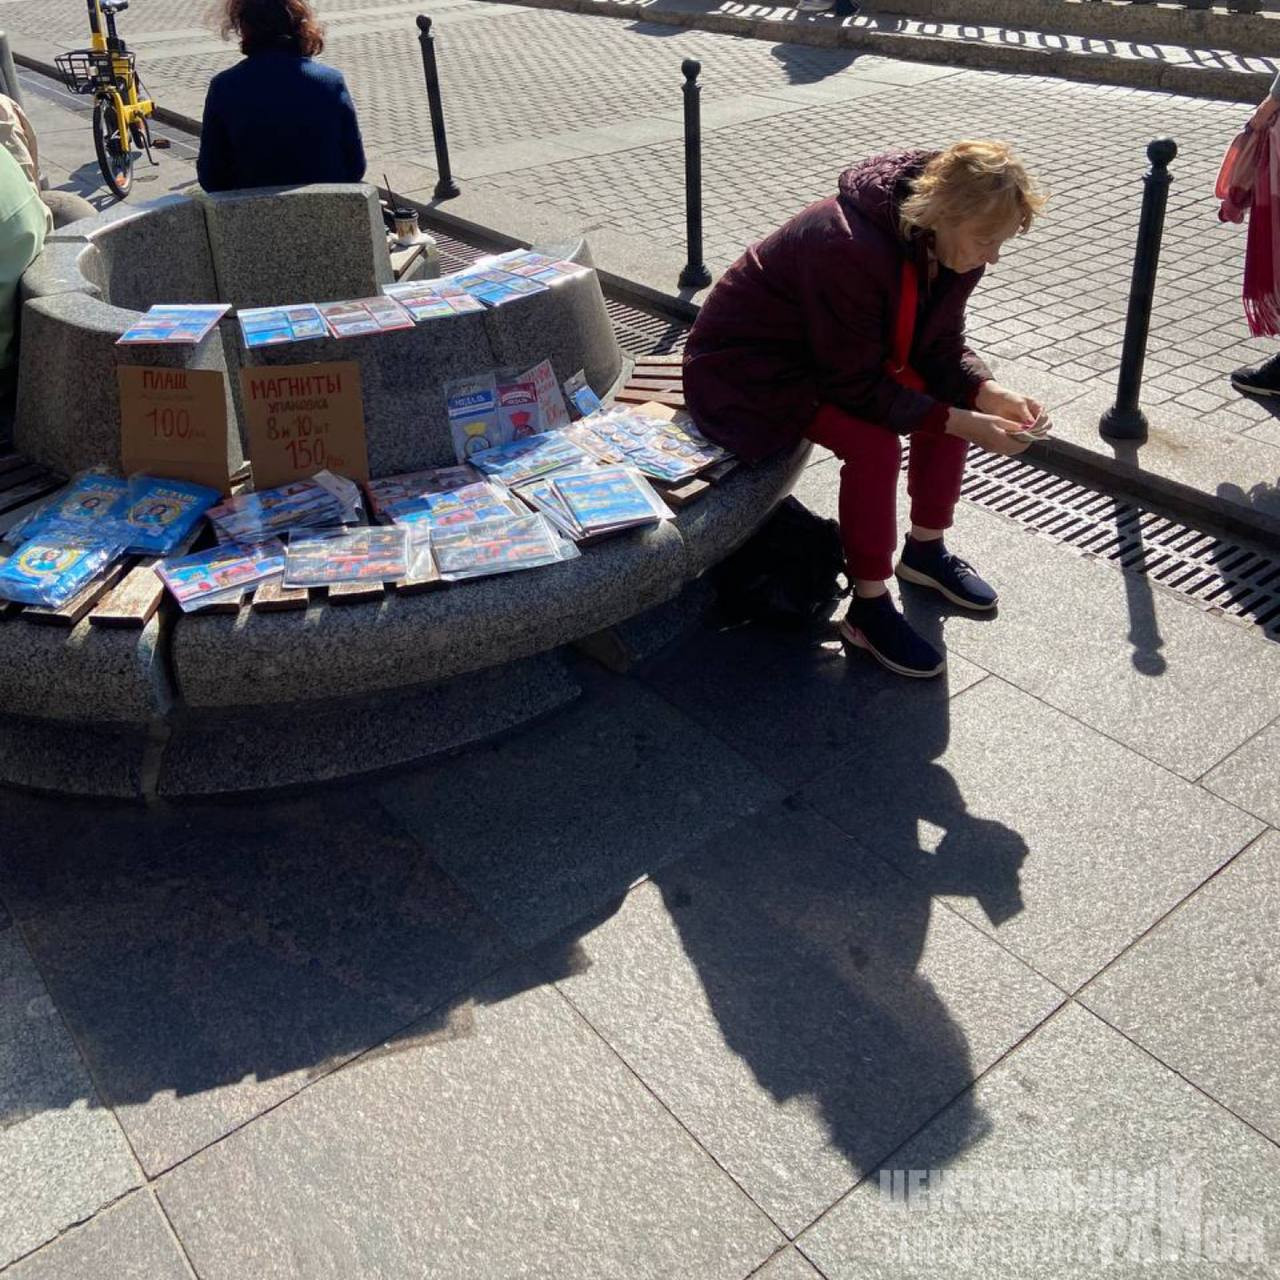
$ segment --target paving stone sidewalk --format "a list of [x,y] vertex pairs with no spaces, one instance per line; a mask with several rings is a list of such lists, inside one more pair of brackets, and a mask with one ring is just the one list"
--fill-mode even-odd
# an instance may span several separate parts
[[[627,678],[582,665],[583,699],[547,723],[449,762],[291,797],[148,811],[0,793],[0,1268],[5,1280],[403,1279],[862,1280],[866,1277],[1272,1277],[1280,1257],[1280,1078],[1280,648],[1111,565],[1088,560],[965,503],[954,539],[1002,588],[998,618],[961,617],[908,593],[909,616],[950,651],[946,681],[915,685],[843,656],[830,639],[701,624]],[[55,96],[28,94],[60,185],[86,186],[88,128]],[[942,1169],[961,1207],[909,1215],[881,1200],[878,1172]],[[799,494],[833,515],[838,473],[829,459],[806,469]],[[1054,1200],[995,1213],[1002,1187],[1054,1186]],[[161,192],[190,179],[190,156],[168,154],[147,189]],[[1181,1236],[1159,1214],[1160,1177],[1183,1194]],[[1055,1190],[1070,1178],[1085,1194],[1064,1204]]]
[[[499,1278],[861,1280],[865,1277],[1272,1277],[1280,1251],[1280,1080],[1280,929],[1280,647],[966,504],[956,539],[1003,587],[999,618],[963,618],[909,592],[909,616],[951,652],[945,681],[897,680],[827,639],[703,623],[627,677],[582,664],[583,699],[547,723],[449,762],[289,798],[144,810],[0,794],[0,1267],[6,1280]],[[951,1210],[909,1214],[884,1202],[878,1171],[941,1170]],[[836,463],[809,466],[800,494],[819,511],[835,510]],[[1160,1178],[1178,1194],[1188,1237],[1159,1216]],[[1042,1199],[999,1213],[997,1196],[1028,1194]]]

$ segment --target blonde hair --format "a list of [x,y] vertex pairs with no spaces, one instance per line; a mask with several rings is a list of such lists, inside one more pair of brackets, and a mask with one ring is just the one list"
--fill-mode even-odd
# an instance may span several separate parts
[[901,206],[899,216],[904,232],[931,231],[959,222],[975,222],[1002,227],[1017,223],[1018,233],[1027,231],[1047,200],[1007,143],[989,140],[966,140],[955,143],[929,160],[911,184],[911,193]]

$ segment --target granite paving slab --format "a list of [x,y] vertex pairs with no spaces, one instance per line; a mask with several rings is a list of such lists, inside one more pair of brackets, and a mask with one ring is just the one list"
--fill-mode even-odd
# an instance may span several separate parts
[[10,915],[0,903],[0,1184],[0,1270],[141,1183],[142,1175],[114,1116],[103,1107],[72,1039]]
[[530,946],[622,894],[636,879],[697,848],[703,841],[781,796],[780,788],[730,748],[632,681],[586,670],[582,677],[589,696],[535,732],[522,732],[487,748],[385,783],[375,795],[519,946]]
[[[1139,576],[1081,556],[1006,519],[962,501],[949,542],[1001,592],[998,614],[981,616],[948,607],[935,593],[911,587],[901,593],[909,620],[931,639],[943,641],[950,655],[960,655],[1187,778],[1194,780],[1280,714],[1280,648],[1253,631],[1221,621]],[[832,461],[805,469],[804,500],[823,514],[835,515],[839,463]],[[905,484],[900,495],[899,524],[905,528]]]
[[781,785],[793,789],[832,764],[864,737],[863,716],[877,705],[932,707],[944,719],[946,700],[983,678],[986,673],[963,658],[951,657],[944,677],[928,681],[904,681],[858,653],[847,657],[840,639],[830,627],[795,632],[762,625],[737,626],[712,620],[692,634],[685,643],[644,670],[641,679],[659,695],[730,744]]
[[560,989],[715,1159],[789,1235],[795,1235],[1061,1004],[1063,994],[912,882],[803,806],[781,805],[724,833],[698,854],[663,869],[633,891],[618,912],[578,942],[575,972],[559,981]]
[[[975,1085],[972,1103],[989,1117],[989,1127],[937,1176],[932,1152],[957,1146],[971,1131],[963,1106],[949,1108],[888,1162],[903,1183],[912,1169],[953,1197],[914,1213],[883,1200],[877,1178],[866,1181],[800,1240],[799,1246],[829,1280],[895,1280],[969,1276],[992,1280],[1082,1280],[1087,1277],[1259,1280],[1273,1275],[1277,1235],[1274,1189],[1280,1176],[1280,1150],[1079,1006],[1071,1005]],[[1057,1188],[1069,1187],[1065,1210]],[[1171,1212],[1161,1218],[1166,1189]],[[1078,1209],[1074,1188],[1083,1191],[1083,1207]]]
[[574,1280],[619,1276],[640,1280],[685,1276],[706,1280],[741,1280],[784,1243],[775,1229],[555,992],[543,987],[502,999],[495,994],[456,1008],[446,1026],[354,1063],[161,1179],[157,1192],[202,1280],[351,1280],[404,1280],[488,1280],[519,1275]]
[[1273,826],[1280,826],[1280,723],[1273,723],[1225,759],[1201,780],[1204,786],[1257,816]]
[[1280,869],[1280,833],[1271,831],[1242,853],[1086,989],[1080,998],[1088,1007],[1249,1123],[1280,1143]]
[[752,1276],[752,1280],[822,1280],[821,1276],[799,1252],[792,1247],[780,1253]]
[[149,1190],[139,1190],[62,1236],[5,1272],[6,1280],[191,1280],[191,1273],[169,1226]]
[[840,764],[809,782],[800,795],[869,848],[894,862],[1050,979],[1069,990],[1077,989],[1248,843],[1262,829],[1256,820],[997,678],[990,678],[946,704],[881,704],[862,718],[862,740]]
[[0,860],[0,885],[33,948],[56,1001],[147,1172],[153,1175],[273,1106],[337,1064],[388,1037],[499,964],[508,952],[494,928],[412,840],[359,792],[232,808],[189,808],[169,816],[51,803],[32,811]]

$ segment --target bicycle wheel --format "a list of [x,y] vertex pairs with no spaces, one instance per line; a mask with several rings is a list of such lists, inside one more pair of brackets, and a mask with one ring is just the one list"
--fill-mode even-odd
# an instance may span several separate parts
[[129,138],[121,138],[117,114],[112,100],[104,94],[99,94],[94,101],[93,126],[95,148],[101,171],[112,193],[118,199],[125,199],[132,186],[134,156]]

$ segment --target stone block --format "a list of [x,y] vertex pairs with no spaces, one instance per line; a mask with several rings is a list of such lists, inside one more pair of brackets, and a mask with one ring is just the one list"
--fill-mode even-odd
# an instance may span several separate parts
[[181,697],[190,707],[209,708],[300,703],[432,683],[534,654],[580,638],[673,597],[688,577],[684,546],[670,522],[589,548],[576,561],[466,582],[424,595],[389,594],[376,604],[315,607],[308,615],[242,612],[238,615],[183,616],[176,621],[172,645],[172,664]]
[[596,272],[556,282],[548,291],[523,298],[485,313],[485,323],[498,365],[523,370],[549,357],[561,384],[579,369],[584,370],[590,385],[602,398],[611,392],[623,373],[624,363]]
[[294,708],[286,715],[264,715],[255,708],[242,715],[185,715],[179,718],[165,751],[157,789],[164,796],[194,796],[308,784],[415,763],[469,747],[557,710],[582,693],[559,654],[542,654],[516,662],[507,663],[423,689],[398,689],[378,695],[328,701],[308,709]]
[[327,301],[371,296],[393,278],[376,188],[365,184],[318,184],[294,188],[274,188],[197,194],[194,198],[203,206],[220,299],[242,308],[306,301]]
[[[14,434],[16,449],[34,460],[69,475],[97,464],[121,470],[119,393],[116,367],[122,364],[213,370],[227,374],[222,342],[212,336],[197,346],[163,345],[116,347],[117,338],[137,319],[137,313],[115,307],[86,294],[68,293],[34,299],[24,306],[18,397]],[[238,432],[232,429],[234,407],[228,386],[228,465],[233,472],[243,461]]]
[[156,303],[206,303],[219,301],[213,260],[202,207],[189,196],[168,196],[138,205],[118,205],[94,217],[75,222],[53,233],[51,244],[87,242],[96,248],[98,273],[90,277],[100,286],[103,297],[117,307],[142,311]]
[[161,648],[161,624],[158,614],[141,629],[92,627],[87,617],[73,628],[28,623],[19,619],[0,624],[0,703],[6,714],[69,722],[85,721],[144,725],[167,712],[171,701]]
[[447,418],[444,384],[449,379],[477,374],[494,368],[497,362],[490,341],[487,314],[475,313],[440,319],[406,330],[342,339],[316,340],[246,351],[235,347],[245,366],[275,367],[333,361],[355,361],[360,365],[370,471],[374,477],[455,462],[455,456]]
[[59,722],[4,716],[0,718],[0,781],[6,786],[53,793],[59,796],[78,795],[131,800],[141,799],[145,792],[146,765],[151,743],[149,731],[141,727]]
[[23,303],[33,298],[76,292],[102,298],[102,271],[96,248],[85,241],[55,241],[49,240],[41,253],[22,276],[20,284],[20,298]]

